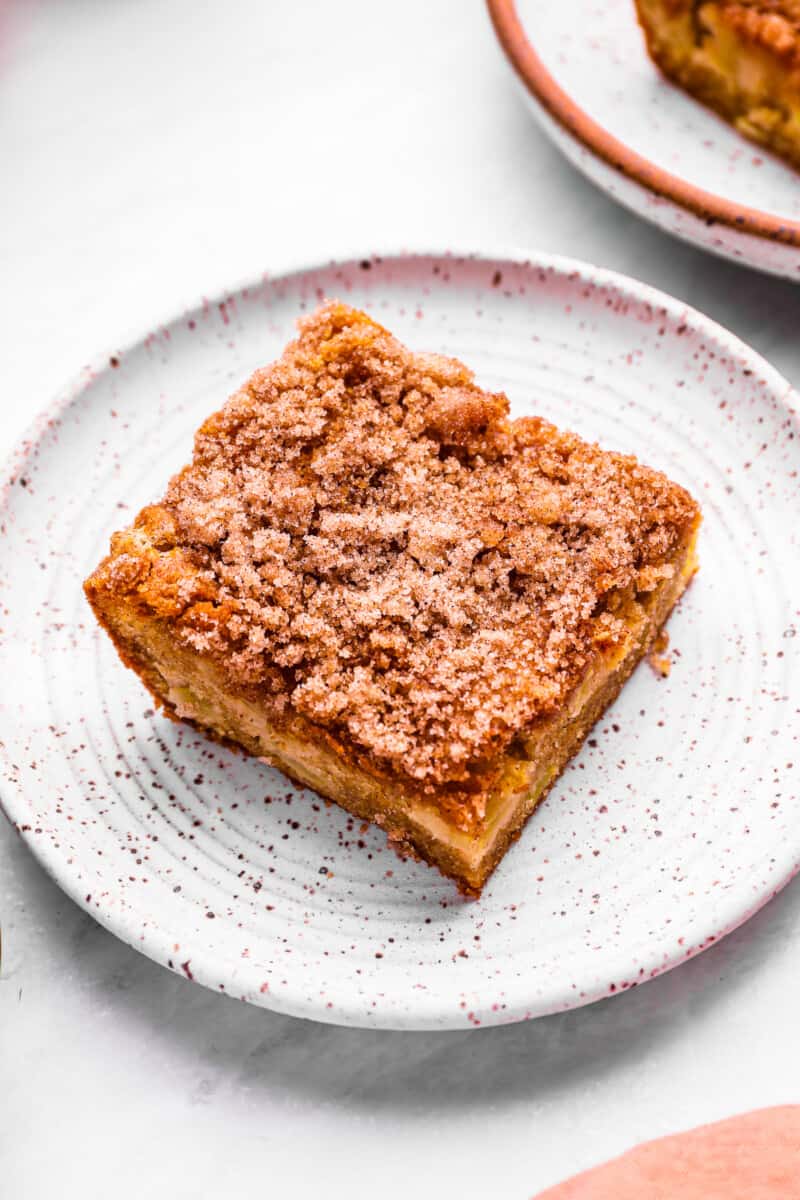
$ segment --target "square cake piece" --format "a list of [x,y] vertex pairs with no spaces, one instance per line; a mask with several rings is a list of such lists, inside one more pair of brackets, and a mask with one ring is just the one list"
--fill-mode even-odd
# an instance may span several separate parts
[[433,863],[468,893],[476,895],[526,820],[652,643],[694,571],[699,508],[686,490],[627,455],[607,452],[534,416],[510,421],[507,398],[478,388],[469,369],[451,357],[412,353],[366,314],[334,301],[301,322],[299,336],[276,363],[255,373],[197,432],[192,462],[169,482],[163,501],[143,509],[131,527],[112,536],[110,553],[85,583],[95,615],[168,716],[189,721],[257,755],[356,815],[380,824],[399,848]]
[[757,141],[800,168],[800,0],[634,0],[650,56],[666,76],[735,125],[740,132]]

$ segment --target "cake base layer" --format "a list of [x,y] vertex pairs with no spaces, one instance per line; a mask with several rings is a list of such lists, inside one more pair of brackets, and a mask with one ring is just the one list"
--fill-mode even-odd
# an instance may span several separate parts
[[468,832],[454,824],[408,780],[388,776],[354,761],[330,733],[297,717],[277,722],[256,697],[232,688],[219,665],[184,648],[172,637],[168,624],[151,616],[145,621],[134,607],[107,597],[95,599],[95,609],[125,663],[134,669],[169,717],[190,722],[219,739],[235,743],[356,816],[382,826],[400,852],[420,857],[454,880],[465,894],[476,895],[606,707],[614,700],[632,671],[651,647],[695,570],[694,533],[673,560],[673,574],[645,595],[627,597],[620,611],[628,632],[623,645],[610,654],[599,653],[595,663],[558,712],[525,731],[501,759],[497,780],[487,797],[484,821]]
[[779,0],[763,6],[721,0],[698,3],[687,0],[636,0],[639,19],[644,31],[650,56],[667,77],[726,119],[742,133],[800,168],[800,24],[789,0],[782,4]]

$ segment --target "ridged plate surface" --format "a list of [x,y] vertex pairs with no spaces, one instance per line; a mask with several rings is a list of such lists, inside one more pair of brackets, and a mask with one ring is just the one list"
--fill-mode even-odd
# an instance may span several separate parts
[[[800,701],[797,516],[800,509],[800,441],[788,384],[736,339],[683,305],[632,281],[564,260],[419,254],[358,259],[264,278],[184,313],[88,367],[20,448],[10,467],[0,515],[0,789],[7,814],[47,869],[74,899],[123,939],[173,970],[240,999],[321,1020],[382,1027],[457,1028],[511,1021],[581,1004],[637,984],[681,962],[744,920],[791,877],[800,861]],[[255,366],[273,358],[292,334],[294,319],[324,296],[339,296],[370,311],[413,347],[462,356],[484,385],[508,391],[515,413],[538,412],[612,448],[633,452],[688,486],[704,507],[699,573],[670,623],[674,669],[664,681],[643,664],[538,812],[477,902],[464,901],[434,870],[397,859],[382,837],[255,760],[235,755],[163,719],[94,625],[79,584],[105,550],[109,534],[154,497],[190,452],[193,430]]]

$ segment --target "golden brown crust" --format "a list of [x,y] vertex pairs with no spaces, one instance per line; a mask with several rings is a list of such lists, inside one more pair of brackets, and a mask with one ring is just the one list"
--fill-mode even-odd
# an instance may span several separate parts
[[694,23],[695,41],[700,42],[705,31],[703,22],[704,10],[712,8],[720,13],[726,20],[747,30],[751,40],[767,47],[781,55],[792,54],[796,51],[798,37],[800,33],[800,0],[659,0],[659,6],[665,18],[674,20],[689,16]]
[[698,508],[686,491],[627,456],[605,452],[534,417],[509,422],[507,398],[480,390],[463,364],[439,356],[411,354],[369,316],[333,302],[302,323],[300,336],[274,365],[258,372],[197,433],[193,462],[173,479],[161,504],[144,509],[131,528],[113,536],[111,553],[85,584],[96,612],[118,601],[168,623],[177,642],[223,667],[232,686],[259,698],[275,720],[301,718],[322,730],[347,754],[381,772],[402,777],[446,809],[478,817],[497,758],[524,728],[556,709],[599,654],[625,637],[624,624],[613,611],[623,594],[650,590],[673,571],[669,562],[697,520]]
[[800,166],[800,0],[634,0],[651,57],[665,75],[734,124],[740,132],[781,155],[795,166]]

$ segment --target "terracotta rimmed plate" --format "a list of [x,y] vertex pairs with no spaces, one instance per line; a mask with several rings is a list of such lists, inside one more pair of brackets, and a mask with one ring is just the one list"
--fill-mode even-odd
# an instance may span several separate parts
[[[701,315],[646,286],[586,265],[545,256],[417,254],[357,258],[264,277],[168,320],[89,365],[22,444],[8,469],[0,512],[0,680],[0,791],[7,814],[42,864],[79,904],[124,940],[174,971],[233,996],[279,1010],[332,1022],[400,1028],[461,1028],[523,1019],[620,992],[678,964],[743,921],[790,878],[800,861],[798,592],[800,575],[795,516],[800,507],[800,442],[790,386],[745,345]],[[670,623],[675,666],[665,681],[642,665],[476,902],[463,901],[434,870],[398,860],[380,836],[253,759],[239,757],[161,718],[91,619],[79,583],[104,550],[110,532],[161,491],[167,475],[188,457],[194,427],[257,365],[273,358],[291,334],[296,316],[332,294],[366,307],[412,346],[453,353],[474,366],[482,384],[507,390],[516,412],[537,411],[612,448],[633,451],[687,485],[704,505],[700,572]]]
[[800,174],[743,137],[721,119],[661,77],[647,55],[632,0],[573,0],[567,5],[544,0],[486,0],[498,37],[522,85],[530,107],[543,129],[577,167],[615,199],[663,229],[718,254],[774,274],[800,279]]

